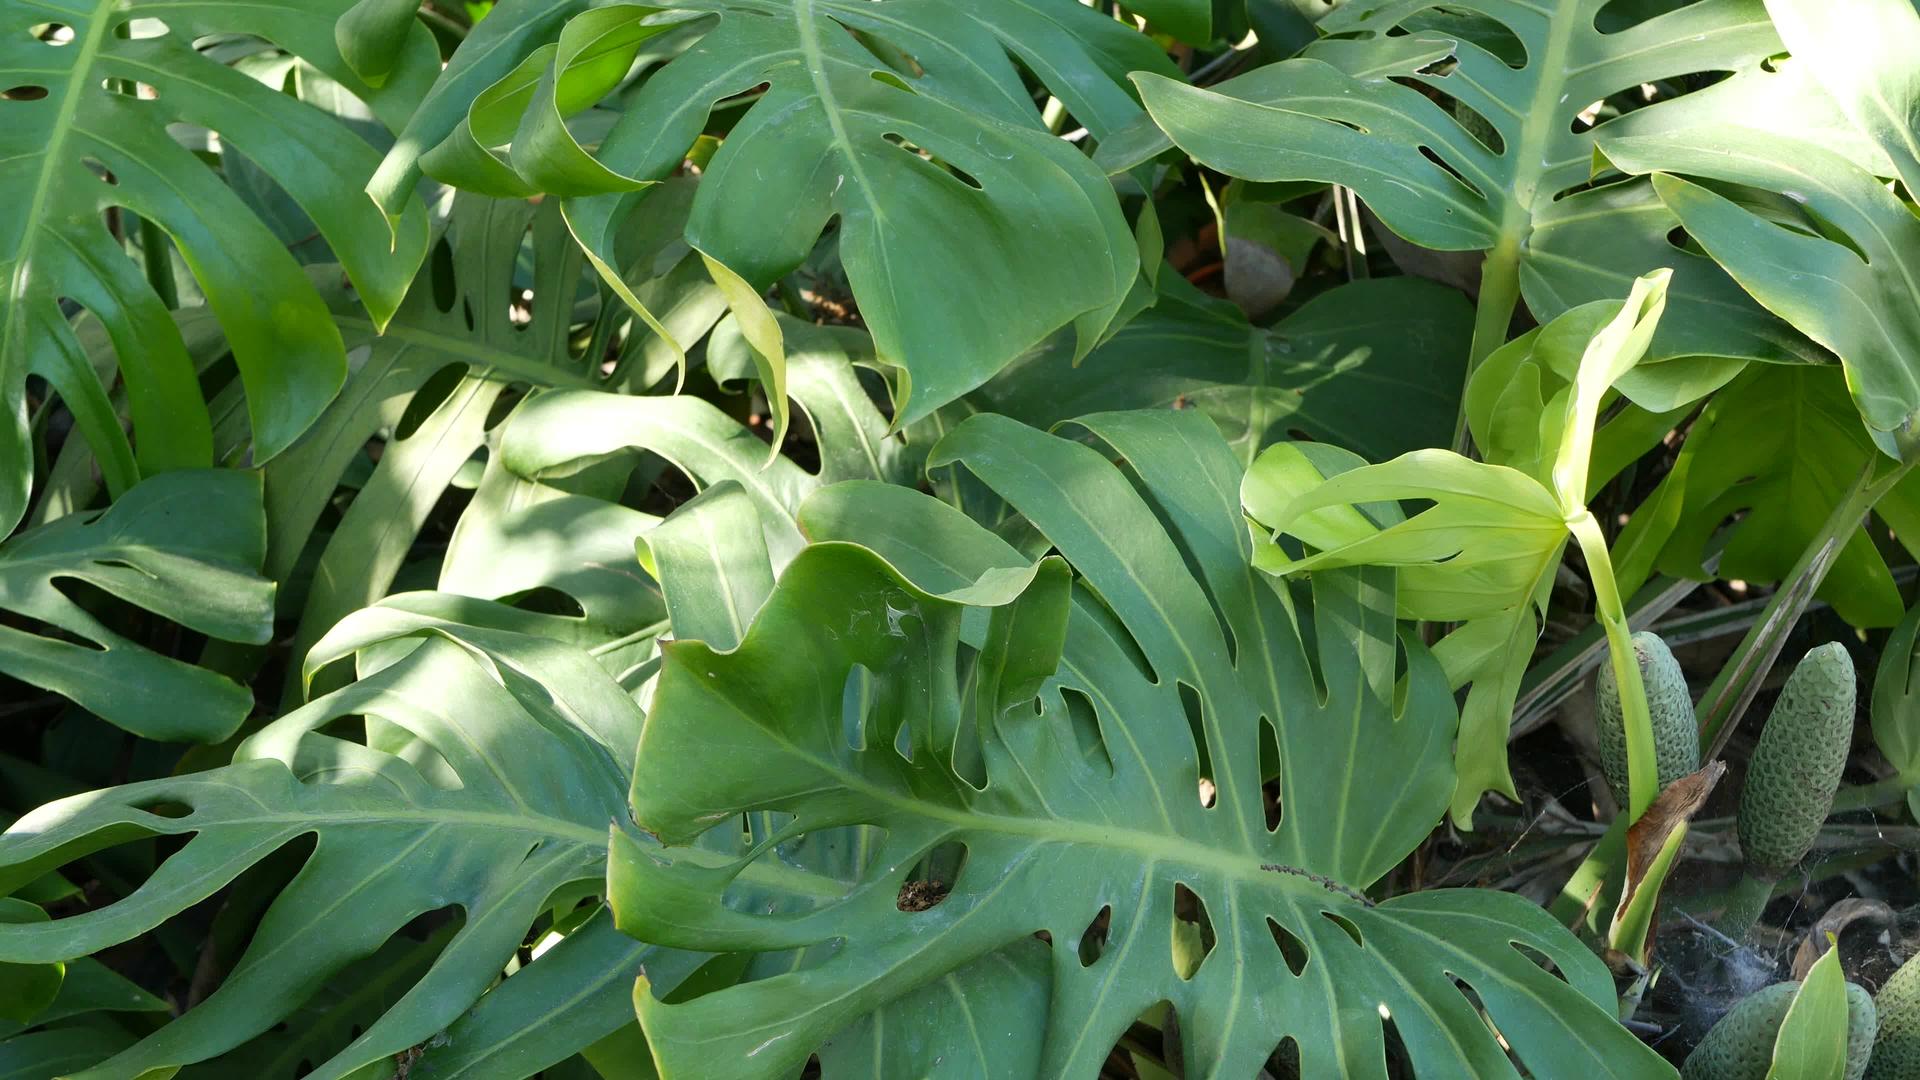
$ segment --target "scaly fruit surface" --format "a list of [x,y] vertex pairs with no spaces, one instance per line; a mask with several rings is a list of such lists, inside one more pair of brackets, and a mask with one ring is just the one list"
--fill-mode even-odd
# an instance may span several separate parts
[[[1714,1026],[1688,1057],[1682,1071],[1683,1080],[1764,1080],[1771,1065],[1777,1034],[1800,983],[1790,980],[1768,986],[1742,999]],[[1848,1055],[1843,1080],[1859,1080],[1868,1073],[1870,1054],[1876,1054],[1877,1011],[1874,999],[1861,987],[1850,982],[1846,986],[1848,1005]]]
[[1795,668],[1771,713],[1750,760],[1738,814],[1738,835],[1749,873],[1764,880],[1777,879],[1797,864],[1810,848],[1828,814],[1846,762],[1854,723],[1856,687],[1853,663],[1842,645],[1831,643],[1810,651]]
[[[1654,740],[1658,783],[1661,789],[1699,768],[1698,728],[1685,675],[1664,640],[1651,632],[1635,632],[1632,640],[1648,702]],[[1599,672],[1596,717],[1596,732],[1603,773],[1617,803],[1625,805],[1628,793],[1627,751],[1619,689],[1611,664],[1603,664]]]

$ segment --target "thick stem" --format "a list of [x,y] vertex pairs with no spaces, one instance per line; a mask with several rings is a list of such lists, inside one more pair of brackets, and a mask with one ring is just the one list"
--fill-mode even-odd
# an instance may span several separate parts
[[1504,344],[1519,297],[1519,242],[1504,239],[1488,252],[1483,263],[1473,333],[1457,416],[1453,445],[1456,452],[1471,456],[1472,446],[1467,423],[1466,390],[1480,364],[1495,350]]
[[1916,782],[1910,778],[1896,776],[1868,784],[1843,786],[1836,794],[1832,808],[1833,813],[1878,807],[1901,801]]
[[1716,929],[1735,941],[1743,941],[1772,897],[1774,883],[1747,873],[1726,895],[1726,904],[1719,919],[1714,924]]

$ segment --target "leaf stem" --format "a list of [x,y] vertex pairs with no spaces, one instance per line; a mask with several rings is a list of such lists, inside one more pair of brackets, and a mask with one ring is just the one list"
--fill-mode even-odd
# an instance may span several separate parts
[[1486,255],[1482,267],[1475,321],[1457,415],[1453,445],[1456,452],[1472,457],[1471,435],[1467,429],[1466,390],[1479,366],[1491,353],[1504,344],[1519,299],[1519,242],[1517,238],[1503,237]]
[[1846,496],[1840,501],[1805,548],[1800,557],[1700,701],[1702,760],[1710,760],[1722,750],[1759,688],[1761,674],[1770,668],[1784,643],[1788,629],[1798,620],[1864,515],[1913,468],[1912,463],[1900,463],[1879,479],[1872,479],[1879,461],[1870,460]]
[[1619,690],[1627,749],[1629,776],[1628,822],[1638,819],[1659,793],[1650,715],[1624,606],[1618,590],[1604,536],[1591,512],[1583,507],[1566,523],[1582,550],[1594,590],[1597,617],[1606,635],[1610,657]]
[[1843,786],[1836,794],[1832,808],[1835,813],[1883,806],[1903,799],[1917,781],[1909,777],[1895,776],[1868,784]]

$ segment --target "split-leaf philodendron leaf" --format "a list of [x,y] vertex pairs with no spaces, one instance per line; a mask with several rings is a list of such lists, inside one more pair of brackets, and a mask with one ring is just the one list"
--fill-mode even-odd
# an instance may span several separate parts
[[77,582],[110,593],[191,630],[222,640],[260,644],[272,638],[274,584],[259,575],[266,542],[258,475],[234,470],[190,470],[162,474],[141,482],[107,510],[76,513],[19,534],[0,546],[0,611],[43,623],[51,634],[0,624],[0,673],[59,694],[128,731],[153,739],[212,743],[231,737],[252,709],[248,689],[214,671],[160,654],[116,632],[63,588]]
[[[8,84],[0,104],[0,180],[9,194],[0,221],[0,275],[7,283],[0,332],[0,532],[13,527],[25,510],[32,469],[25,382],[41,375],[56,388],[95,451],[115,495],[151,472],[212,464],[212,429],[191,360],[168,311],[108,227],[107,208],[120,207],[158,225],[181,255],[228,337],[246,389],[256,460],[269,459],[295,440],[338,390],[347,368],[341,338],[295,260],[227,185],[169,133],[169,124],[199,125],[236,147],[299,203],[343,263],[376,325],[392,316],[425,249],[428,223],[410,189],[394,200],[392,230],[357,190],[378,164],[378,151],[325,113],[196,51],[196,41],[213,35],[252,34],[295,53],[363,98],[383,122],[398,127],[438,72],[431,36],[416,26],[399,41],[396,76],[379,90],[357,80],[335,49],[332,27],[346,0],[283,0],[238,4],[206,0],[7,0],[0,4],[0,67]],[[67,303],[92,311],[111,335],[137,439],[130,443],[68,323]],[[148,252],[171,277],[171,255]]]
[[[613,239],[630,214],[647,214],[648,188],[676,172],[720,102],[762,88],[705,167],[685,236],[724,284],[738,281],[734,308],[763,310],[757,294],[800,265],[834,219],[840,259],[882,360],[905,369],[901,419],[915,421],[978,384],[1063,324],[1076,325],[1083,353],[1104,334],[1138,274],[1138,250],[1109,183],[1079,149],[1049,134],[1010,54],[1019,58],[1097,134],[1140,116],[1123,80],[1131,70],[1173,71],[1148,38],[1071,0],[1000,0],[952,5],[886,0],[691,0],[675,4],[503,4],[475,29],[403,134],[371,189],[383,206],[397,207],[421,169],[459,186],[500,195],[552,194],[565,197],[568,223],[599,269],[645,319],[655,318],[619,279]],[[622,94],[620,117],[592,155],[580,146],[565,122],[622,85],[648,45],[691,32],[699,37]]]
[[[1250,1076],[1284,1039],[1294,1039],[1305,1075],[1383,1076],[1386,1017],[1418,1070],[1435,1075],[1517,1076],[1501,1037],[1533,1075],[1656,1076],[1671,1072],[1612,1018],[1612,984],[1596,958],[1532,904],[1507,893],[1438,890],[1375,901],[1365,892],[1425,836],[1448,805],[1456,712],[1438,665],[1417,642],[1396,637],[1390,574],[1381,570],[1316,575],[1311,658],[1284,597],[1255,572],[1237,498],[1241,466],[1204,416],[1172,412],[1101,414],[1078,421],[1136,471],[1138,488],[1102,453],[1000,417],[971,418],[935,449],[934,463],[965,466],[1028,518],[1060,554],[1035,564],[943,503],[903,488],[857,483],[821,490],[800,515],[812,542],[788,567],[737,650],[671,643],[635,768],[634,819],[666,845],[617,829],[611,887],[617,925],[642,939],[689,949],[763,952],[836,942],[798,969],[671,1005],[643,983],[636,998],[656,1061],[667,1075],[786,1076],[856,1018],[981,958],[1048,934],[1053,977],[1039,1075],[1090,1076],[1135,1018],[1162,1000],[1178,1012],[1188,1076]],[[720,906],[734,881],[765,857],[722,868],[685,846],[720,824],[763,810],[793,815],[774,840],[855,824],[885,830],[856,886],[811,910],[774,917]],[[937,904],[905,903],[902,886],[918,861],[951,844],[965,857]],[[1277,745],[1278,807],[1262,793],[1261,747]],[[687,754],[728,748],[693,770]],[[1396,656],[1406,658],[1405,686],[1395,692]]]
[[[1152,74],[1135,76],[1154,121],[1184,150],[1209,167],[1253,180],[1314,179],[1350,185],[1393,232],[1428,249],[1489,252],[1480,303],[1500,324],[1483,328],[1481,355],[1497,345],[1516,286],[1541,322],[1583,303],[1623,296],[1632,279],[1662,265],[1675,269],[1670,299],[1674,312],[1652,346],[1652,358],[1719,356],[1729,378],[1740,360],[1813,359],[1820,354],[1748,300],[1713,262],[1669,243],[1675,220],[1643,181],[1589,187],[1596,136],[1663,130],[1675,114],[1716,118],[1745,105],[1748,86],[1770,77],[1758,64],[1781,47],[1760,0],[1715,0],[1683,6],[1604,33],[1598,22],[1607,0],[1561,0],[1541,5],[1499,0],[1353,0],[1320,20],[1321,33],[1346,36],[1321,41],[1302,54],[1206,90]],[[1661,101],[1591,127],[1587,108],[1624,90],[1702,71],[1745,72],[1739,85]],[[1372,60],[1404,56],[1422,40],[1441,46],[1418,70]],[[1479,41],[1513,42],[1512,56],[1496,55]],[[1149,140],[1136,153],[1109,159],[1113,169],[1154,148]]]

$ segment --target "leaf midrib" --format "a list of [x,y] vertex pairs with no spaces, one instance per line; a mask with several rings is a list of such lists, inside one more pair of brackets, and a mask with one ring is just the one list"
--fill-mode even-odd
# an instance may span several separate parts
[[[41,153],[41,162],[18,245],[13,255],[4,326],[0,326],[0,349],[6,349],[14,339],[18,315],[26,306],[23,301],[28,277],[29,254],[46,216],[46,204],[51,193],[54,165],[59,161],[86,85],[86,76],[101,48],[108,28],[106,13],[118,0],[98,0],[89,19],[86,38],[75,44],[76,51],[59,108],[54,120],[52,136]],[[44,4],[50,10],[72,18],[81,14]]]

